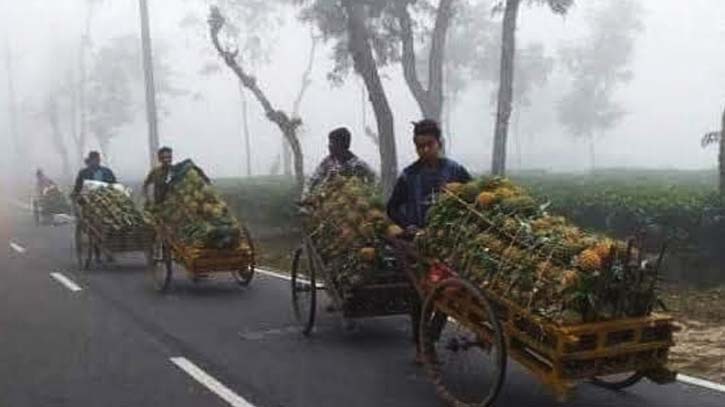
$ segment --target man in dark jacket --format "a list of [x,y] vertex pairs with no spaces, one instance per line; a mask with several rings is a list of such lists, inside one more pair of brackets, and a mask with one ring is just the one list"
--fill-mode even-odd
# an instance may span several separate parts
[[[387,205],[387,211],[390,219],[405,230],[408,237],[413,237],[420,229],[425,227],[427,213],[434,201],[436,194],[448,183],[454,182],[465,183],[471,180],[470,174],[464,167],[452,160],[442,157],[441,131],[437,121],[426,119],[414,124],[414,141],[419,159],[411,165],[404,169],[396,184]],[[423,358],[419,344],[419,320],[417,316],[421,314],[422,305],[418,295],[414,295],[410,300],[412,308],[413,339],[416,345],[416,362],[421,364]],[[433,330],[440,334],[446,322],[447,316],[439,313],[434,317]]]
[[[173,150],[169,147],[163,147],[158,150],[157,155],[159,165],[151,170],[144,181],[142,188],[142,192],[147,202],[151,202],[158,204],[163,202],[167,193],[169,184],[174,177]],[[202,169],[195,165],[194,167],[206,184],[212,183]],[[151,185],[153,185],[153,193],[152,197],[153,201],[150,201],[148,190]]]
[[339,175],[347,177],[358,177],[367,182],[375,182],[375,174],[368,164],[363,161],[350,151],[351,141],[351,133],[347,128],[341,127],[330,132],[328,136],[328,144],[329,154],[318,166],[309,181],[308,186],[309,191],[313,190],[335,175]]
[[76,178],[75,185],[71,195],[75,199],[78,197],[83,187],[84,181],[89,180],[99,181],[111,184],[117,183],[117,180],[114,174],[109,168],[101,166],[101,157],[99,151],[91,151],[85,161],[86,167],[80,170]]
[[445,184],[453,182],[465,183],[471,180],[470,174],[464,167],[452,160],[441,156],[441,130],[436,121],[427,119],[414,124],[414,141],[419,158],[416,162],[404,169],[395,186],[387,207],[387,212],[391,220],[406,230],[409,234],[413,234],[426,225],[426,215],[436,195]]

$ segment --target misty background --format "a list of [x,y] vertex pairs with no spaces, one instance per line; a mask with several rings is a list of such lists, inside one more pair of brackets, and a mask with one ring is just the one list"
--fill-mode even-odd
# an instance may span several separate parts
[[[717,148],[702,149],[700,136],[718,127],[725,96],[725,55],[722,51],[722,40],[725,36],[725,3],[720,0],[640,0],[639,27],[634,32],[630,58],[623,68],[629,78],[614,88],[612,99],[623,115],[610,129],[595,134],[596,168],[617,167],[701,169],[716,167]],[[237,78],[222,64],[211,45],[206,24],[210,1],[151,0],[149,4],[156,69],[161,110],[159,128],[161,144],[173,147],[177,159],[190,157],[215,178],[245,175],[241,101]],[[31,0],[2,2],[2,83],[0,95],[1,170],[9,176],[16,154],[11,137],[7,60],[10,64],[18,110],[18,130],[29,158],[18,167],[20,177],[31,176],[36,166],[44,168],[51,177],[60,178],[63,164],[52,142],[58,133],[66,142],[73,174],[81,163],[68,139],[72,133],[66,107],[59,101],[55,109],[57,127],[53,127],[53,94],[62,94],[64,85],[72,82],[77,70],[81,37],[88,17],[88,0]],[[585,46],[594,26],[592,22],[610,0],[577,1],[565,17],[553,14],[547,7],[522,7],[518,22],[517,49],[536,43],[552,66],[544,83],[531,85],[528,107],[515,106],[508,148],[508,169],[585,170],[591,168],[590,143],[562,124],[556,108],[576,84],[562,56],[568,47]],[[301,135],[307,174],[326,153],[326,135],[333,127],[348,126],[353,132],[353,151],[377,168],[379,161],[378,149],[364,134],[363,119],[374,129],[375,119],[358,76],[351,72],[339,87],[326,78],[333,67],[331,43],[319,43],[311,74],[312,82],[299,110],[304,122]],[[259,35],[263,58],[244,65],[255,75],[275,106],[289,111],[297,94],[311,45],[310,26],[298,20],[299,7],[285,6]],[[445,117],[450,142],[449,155],[477,172],[489,171],[496,108],[492,94],[497,88],[496,80],[468,80]],[[106,160],[122,179],[138,179],[148,170],[147,133],[143,100],[143,77],[139,54],[136,77],[129,80],[133,103],[126,113],[128,121],[108,135]],[[101,60],[110,68],[122,63],[111,52],[104,60],[97,56],[116,45],[135,55],[140,51],[138,1],[95,1],[89,32],[92,39],[88,64]],[[414,159],[410,121],[420,119],[420,111],[403,79],[399,63],[383,68],[385,86],[394,113],[400,169]],[[282,141],[279,130],[267,120],[256,101],[248,103],[254,176],[278,171]],[[498,67],[499,51],[473,57]],[[482,26],[500,21],[501,16],[482,11],[480,17]],[[89,128],[87,149],[101,147],[93,129]],[[88,105],[94,104],[94,89],[88,88]]]

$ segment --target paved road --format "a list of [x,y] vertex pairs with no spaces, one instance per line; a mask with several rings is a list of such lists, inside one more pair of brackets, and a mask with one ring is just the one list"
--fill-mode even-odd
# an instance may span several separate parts
[[[345,333],[332,315],[324,316],[313,340],[304,339],[296,330],[290,311],[288,283],[280,278],[259,275],[247,290],[235,286],[229,278],[195,284],[178,273],[171,293],[163,296],[154,292],[138,257],[119,258],[118,265],[88,272],[76,272],[71,250],[71,226],[35,228],[28,214],[16,208],[5,208],[0,219],[0,229],[7,248],[0,253],[0,406],[212,406],[359,407],[366,406],[424,407],[441,405],[422,371],[413,362],[407,320],[399,318],[365,321],[355,333]],[[643,383],[626,392],[610,392],[588,385],[580,386],[571,402],[560,404],[522,370],[512,366],[497,406],[698,406],[724,406],[725,394],[679,383],[666,386]],[[173,363],[171,359],[193,364],[234,392],[225,402],[218,394],[226,394],[207,377],[197,380]],[[82,289],[75,293],[49,275],[54,272],[61,272]],[[210,391],[202,382],[219,392]]]

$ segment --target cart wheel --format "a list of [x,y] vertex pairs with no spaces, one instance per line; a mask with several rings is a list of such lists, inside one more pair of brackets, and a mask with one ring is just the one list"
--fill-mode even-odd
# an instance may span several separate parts
[[89,270],[93,254],[93,243],[90,237],[84,230],[82,224],[76,224],[75,235],[75,250],[77,263],[79,270]]
[[41,220],[40,209],[37,200],[33,200],[32,203],[33,214],[34,218],[35,226],[40,226]]
[[[490,303],[478,288],[457,278],[450,278],[437,285],[426,299],[422,309],[420,327],[420,346],[426,371],[434,384],[439,395],[447,404],[457,407],[482,407],[491,406],[497,397],[505,378],[507,359],[506,345],[501,325]],[[482,313],[468,312],[467,321],[457,321],[449,318],[442,330],[436,319],[436,303],[450,293],[454,289],[457,296],[467,297],[477,304]],[[469,327],[475,323],[475,331]]]
[[616,375],[605,376],[593,378],[590,382],[600,387],[611,390],[621,390],[633,386],[642,380],[646,375],[642,372],[636,371],[638,372],[633,372]]
[[305,245],[296,250],[293,257],[291,283],[292,295],[292,304],[295,317],[302,328],[302,333],[306,336],[310,335],[314,326],[317,306],[317,299],[316,278],[314,266],[311,258]]
[[247,228],[243,226],[242,231],[250,247],[251,252],[251,256],[249,264],[245,268],[238,270],[232,271],[232,275],[237,283],[241,286],[245,287],[249,285],[253,278],[255,271],[256,266],[255,255],[255,249],[253,241],[249,232]]
[[173,270],[173,263],[170,250],[165,244],[161,244],[161,248],[157,250],[154,250],[154,260],[150,268],[155,288],[159,292],[166,292],[171,282]]

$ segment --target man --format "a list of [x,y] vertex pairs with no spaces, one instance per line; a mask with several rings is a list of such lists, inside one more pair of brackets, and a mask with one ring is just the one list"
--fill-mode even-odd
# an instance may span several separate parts
[[46,188],[52,187],[56,186],[55,182],[46,176],[45,175],[42,169],[37,169],[36,174],[36,192],[37,196],[41,196]]
[[91,151],[85,160],[86,167],[80,170],[76,178],[75,185],[71,195],[75,199],[77,198],[82,190],[84,181],[89,180],[99,181],[111,184],[117,183],[117,180],[114,174],[109,168],[101,166],[101,157],[99,151]]
[[405,169],[397,181],[387,207],[387,211],[391,220],[403,228],[409,235],[413,235],[421,228],[425,227],[427,210],[432,206],[435,196],[445,184],[453,182],[465,183],[471,180],[470,174],[464,167],[452,160],[442,157],[441,131],[437,121],[426,119],[414,124],[414,141],[419,159]]
[[[435,196],[445,184],[452,182],[464,183],[471,180],[471,176],[463,166],[449,159],[442,157],[441,131],[437,121],[426,119],[414,124],[414,141],[419,159],[404,170],[397,182],[387,205],[387,211],[391,220],[403,228],[406,232],[407,237],[413,237],[420,229],[425,227],[427,213],[434,201]],[[421,301],[418,295],[414,295],[410,299],[412,310],[413,339],[416,345],[416,363],[422,363],[423,358],[419,344],[419,317],[422,307]],[[448,318],[443,314],[436,314],[432,328],[440,334]]]
[[374,182],[375,178],[375,174],[371,168],[363,161],[350,151],[351,139],[351,134],[347,128],[341,127],[330,132],[328,136],[328,146],[329,154],[319,165],[310,179],[308,189],[313,190],[320,185],[333,176],[338,175],[359,177],[368,182]]
[[[149,201],[148,189],[153,183],[153,203],[160,203],[164,201],[168,186],[173,176],[173,150],[169,147],[163,147],[158,150],[157,154],[159,165],[151,170],[147,176],[143,184],[143,194],[146,200]],[[206,183],[210,183],[209,179],[199,167],[194,167]]]

